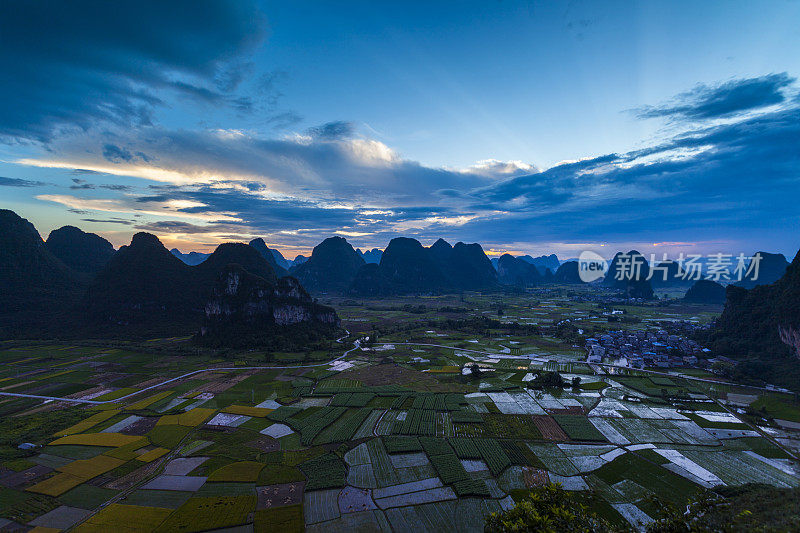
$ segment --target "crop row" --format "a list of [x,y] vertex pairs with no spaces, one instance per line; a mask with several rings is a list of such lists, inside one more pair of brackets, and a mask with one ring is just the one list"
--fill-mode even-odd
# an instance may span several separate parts
[[570,439],[582,441],[606,441],[605,437],[590,421],[587,417],[575,415],[553,415],[553,417]]
[[481,459],[482,456],[476,444],[476,439],[464,437],[452,437],[454,438],[447,439],[457,455],[461,459]]
[[332,406],[355,407],[365,407],[376,395],[372,393],[359,392],[357,393],[337,393],[333,398],[330,404]]
[[335,442],[342,442],[350,440],[356,432],[372,412],[372,408],[362,408],[358,409],[353,409],[349,410],[324,431],[320,435],[316,443],[319,444],[325,444]]
[[475,411],[459,410],[451,413],[451,418],[452,422],[457,423],[481,423],[482,419],[480,413]]
[[476,444],[480,452],[483,459],[487,464],[492,474],[496,476],[502,473],[512,463],[503,450],[498,441],[494,439],[477,439]]
[[[301,434],[301,444],[305,446],[311,445],[314,439],[319,433],[345,413],[347,409],[343,407],[324,407],[314,411],[312,415],[301,418],[296,416],[285,420],[293,429]],[[305,411],[312,411],[308,409]]]
[[267,418],[277,422],[285,422],[291,417],[299,413],[303,410],[297,407],[287,406],[282,406],[267,415]]
[[305,490],[313,490],[340,487],[345,486],[346,470],[346,465],[335,453],[328,453],[300,464],[300,468],[308,479]]
[[436,434],[435,411],[414,409],[408,411],[405,420],[395,422],[392,432],[394,434],[433,436]]
[[387,436],[383,438],[385,448],[388,453],[397,453],[418,452],[423,450],[422,446],[418,438],[414,436]]
[[462,481],[466,481],[470,479],[469,475],[466,471],[456,455],[454,453],[435,455],[429,458],[442,482],[446,484],[451,484]]
[[452,454],[453,450],[444,438],[422,437],[419,440],[425,452],[428,456],[432,456],[446,454]]

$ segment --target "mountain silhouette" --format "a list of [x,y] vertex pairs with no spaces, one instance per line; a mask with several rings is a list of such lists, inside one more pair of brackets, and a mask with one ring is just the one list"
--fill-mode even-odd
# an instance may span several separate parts
[[631,250],[626,254],[619,252],[613,258],[602,284],[624,292],[625,296],[629,298],[652,299],[654,295],[652,285],[648,279],[650,272],[649,264],[642,254],[635,250]]
[[571,284],[582,284],[583,282],[580,277],[578,267],[578,261],[567,261],[561,264],[553,276],[553,281],[556,283]]
[[498,279],[503,285],[523,286],[521,287],[540,285],[544,278],[535,265],[519,257],[515,257],[509,254],[504,254],[498,260],[497,271]]
[[366,263],[344,238],[336,236],[325,239],[313,249],[311,257],[305,262],[290,269],[290,274],[298,279],[305,288],[311,293],[336,292],[344,292],[350,287],[358,271]]
[[52,231],[45,242],[46,248],[66,265],[75,271],[86,274],[93,274],[101,270],[115,253],[113,246],[109,241],[93,233],[87,233],[74,226],[65,226]]
[[712,304],[721,304],[725,303],[725,288],[716,281],[702,279],[695,282],[686,293],[684,297],[684,301],[689,303]]
[[751,260],[748,264],[748,269],[746,274],[742,280],[735,284],[748,289],[761,285],[766,285],[774,283],[782,277],[788,268],[789,264],[784,255],[780,254],[774,254],[760,251],[753,255],[760,255],[761,258],[758,264],[758,270],[757,273]]
[[12,211],[2,209],[0,213],[0,334],[4,337],[18,335],[30,328],[45,328],[52,323],[59,323],[69,307],[79,296],[84,287],[84,279],[73,271],[49,251],[38,232],[32,224]]
[[[280,278],[288,275],[288,271],[284,264],[289,264],[281,254],[275,250],[270,249],[262,238],[257,238],[250,241],[249,245],[255,249],[266,261],[272,268],[274,275]],[[281,262],[277,261],[280,256]]]

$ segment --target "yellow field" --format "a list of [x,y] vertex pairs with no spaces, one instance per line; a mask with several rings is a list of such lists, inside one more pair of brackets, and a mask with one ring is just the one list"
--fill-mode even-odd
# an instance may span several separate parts
[[253,407],[236,405],[232,405],[222,409],[222,412],[231,414],[244,415],[254,417],[265,417],[275,409]]
[[159,458],[171,450],[164,448],[155,448],[155,449],[148,451],[143,454],[136,457],[137,460],[144,462],[150,462],[154,460]]
[[57,468],[60,471],[87,480],[91,479],[120,466],[126,461],[105,455],[100,455],[90,459],[80,460],[76,460]]
[[60,473],[52,477],[44,480],[26,489],[28,491],[43,494],[50,496],[56,497],[83,483],[85,479],[66,473]]
[[432,368],[427,372],[434,373],[460,373],[461,371],[460,367],[456,366],[444,366],[437,368]]
[[139,401],[126,407],[126,409],[131,410],[137,410],[144,409],[157,402],[165,398],[173,393],[173,391],[165,391]]
[[110,531],[131,532],[151,532],[171,514],[174,510],[161,508],[118,504],[114,503],[106,507],[79,526],[73,531],[83,533],[106,532]]
[[52,436],[56,436],[56,437],[81,433],[114,416],[120,412],[120,410],[112,410],[99,412],[76,424],[63,430],[57,432]]
[[120,447],[141,441],[147,443],[146,437],[124,435],[119,433],[96,433],[92,434],[83,434],[69,435],[58,439],[50,443],[50,445],[82,445],[93,446]]
[[133,442],[106,452],[105,451],[104,455],[127,461],[138,457],[136,451],[149,443],[147,440],[143,439],[144,440]]
[[187,427],[194,427],[204,422],[216,413],[216,409],[204,408],[196,408],[186,412],[175,415],[165,415],[161,417],[157,423],[157,425],[181,425]]

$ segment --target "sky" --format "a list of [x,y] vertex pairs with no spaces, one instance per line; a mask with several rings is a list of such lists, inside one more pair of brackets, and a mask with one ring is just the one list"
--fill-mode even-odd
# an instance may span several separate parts
[[449,241],[480,242],[488,254],[556,254],[565,259],[590,248],[606,256],[634,248],[646,254],[780,252],[792,258],[800,245],[800,53],[800,1],[749,2],[616,1],[522,2],[264,2],[252,1],[25,2],[0,0],[0,205],[30,220],[44,236],[67,223],[101,235],[120,247],[139,231],[155,233],[167,247],[208,252],[221,242],[261,238],[291,258],[335,234],[360,248],[384,248],[392,237],[413,236],[428,245],[441,236]]

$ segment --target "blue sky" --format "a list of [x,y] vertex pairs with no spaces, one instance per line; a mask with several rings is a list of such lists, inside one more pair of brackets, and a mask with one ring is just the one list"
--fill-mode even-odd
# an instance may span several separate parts
[[101,234],[121,246],[138,230],[155,232],[168,246],[206,251],[221,241],[260,237],[292,257],[335,233],[360,247],[383,247],[395,235],[415,236],[427,244],[439,237],[481,243],[489,252],[556,253],[567,258],[589,247],[609,256],[620,249],[673,253],[778,251],[793,256],[798,246],[800,167],[799,2],[479,2],[469,3],[301,2],[139,2],[110,7],[102,2],[3,3],[0,29],[0,189],[1,205],[31,220],[42,234],[67,223]]

